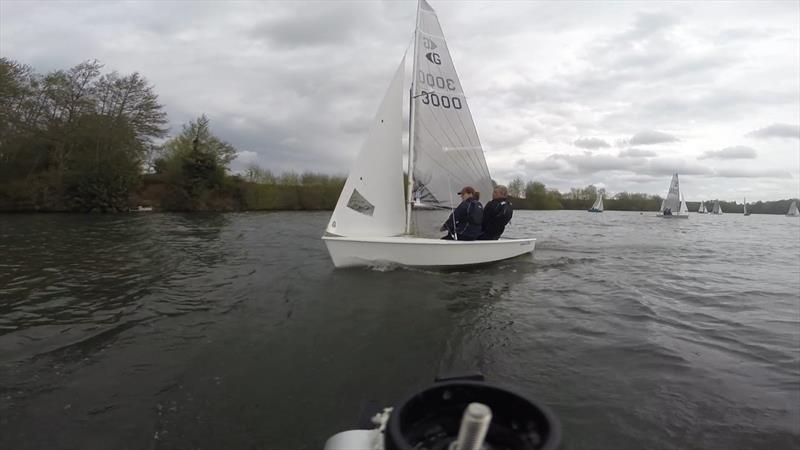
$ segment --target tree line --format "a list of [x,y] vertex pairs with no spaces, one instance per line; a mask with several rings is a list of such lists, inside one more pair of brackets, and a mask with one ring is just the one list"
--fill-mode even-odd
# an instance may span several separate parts
[[[122,74],[115,71],[103,73],[103,65],[96,60],[83,62],[69,69],[40,74],[28,66],[0,56],[0,211],[123,211],[140,205],[170,211],[219,210],[286,210],[333,209],[345,181],[344,177],[311,172],[286,172],[278,174],[253,164],[241,174],[230,174],[229,166],[238,150],[212,133],[209,118],[202,115],[184,125],[180,133],[172,137],[167,136],[167,116],[153,86],[140,73]],[[516,178],[508,184],[509,193],[518,209],[588,209],[603,190],[591,185],[564,193],[546,187],[543,183]],[[659,209],[662,197],[647,194],[620,192],[604,200],[608,210],[654,211]],[[753,213],[785,214],[790,200],[774,202],[758,202],[748,205]],[[741,212],[741,204],[721,202],[724,212]],[[689,203],[690,210],[696,210],[699,203]]]
[[243,176],[229,173],[229,165],[238,152],[233,146],[213,135],[208,117],[202,115],[186,124],[178,135],[167,139],[167,116],[153,86],[139,74],[103,73],[103,65],[97,61],[85,61],[69,69],[40,74],[28,66],[6,58],[0,58],[0,210],[77,211],[123,211],[135,206],[149,206],[163,210],[331,209],[344,183],[344,178],[309,172],[300,174],[289,172],[277,175],[252,165]]
[[[563,193],[555,189],[547,189],[543,183],[535,181],[524,181],[518,177],[509,182],[507,187],[516,209],[552,210],[556,209],[579,210],[587,210],[592,206],[598,195],[604,195],[604,209],[608,210],[631,211],[656,211],[660,209],[663,197],[650,194],[622,192],[607,196],[606,190],[590,185],[583,188],[571,188],[569,192]],[[748,203],[747,207],[749,211],[755,214],[785,214],[788,210],[793,199]],[[725,213],[743,213],[743,203],[720,201],[720,206]],[[687,202],[687,206],[691,212],[695,212],[701,207],[699,202]],[[706,208],[710,211],[715,200],[705,200]]]
[[[526,182],[519,178],[515,178],[506,186],[516,208],[521,209],[549,210],[564,209],[574,210],[589,209],[599,195],[606,195],[605,189],[599,189],[592,185],[581,188],[571,188],[569,192],[563,193],[556,189],[547,189],[544,183],[533,181]],[[640,193],[620,192],[608,198],[604,198],[604,208],[610,210],[635,211],[658,211],[663,197]]]

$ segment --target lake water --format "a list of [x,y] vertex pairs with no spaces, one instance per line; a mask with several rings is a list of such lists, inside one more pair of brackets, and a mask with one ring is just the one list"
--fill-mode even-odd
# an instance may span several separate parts
[[0,449],[321,449],[328,436],[353,426],[363,402],[372,398],[388,406],[441,373],[478,370],[495,383],[511,387],[549,405],[561,419],[568,449],[787,449],[800,447],[800,220],[778,216],[693,216],[688,220],[661,220],[649,213],[517,212],[507,235],[538,237],[535,255],[463,271],[361,269],[335,270],[320,239],[330,213],[153,214],[125,215],[0,215]]

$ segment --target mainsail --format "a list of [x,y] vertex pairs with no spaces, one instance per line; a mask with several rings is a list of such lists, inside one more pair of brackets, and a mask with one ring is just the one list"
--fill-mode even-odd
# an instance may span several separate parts
[[375,117],[367,138],[356,159],[347,179],[327,228],[329,234],[341,236],[356,237],[394,236],[404,233],[404,202],[402,164],[402,115],[405,57],[403,57]]
[[662,212],[666,209],[670,209],[674,213],[680,211],[681,205],[681,201],[679,185],[678,175],[679,174],[675,173],[672,178],[667,196],[663,202],[661,210]]
[[800,210],[798,210],[797,201],[792,201],[792,202],[788,211],[786,215],[789,216],[800,216]]
[[413,181],[413,192],[410,198],[419,198],[422,203],[443,208],[455,207],[460,200],[453,194],[463,186],[472,186],[486,198],[490,197],[493,186],[475,125],[436,13],[425,0],[419,3],[416,32],[412,89],[410,153],[410,165]]
[[603,197],[602,195],[598,195],[598,196],[591,208],[591,210],[599,211],[603,211]]
[[744,215],[748,215],[746,200],[746,197],[743,202],[743,213]]
[[718,200],[715,200],[712,211],[713,214],[723,214],[723,211]]

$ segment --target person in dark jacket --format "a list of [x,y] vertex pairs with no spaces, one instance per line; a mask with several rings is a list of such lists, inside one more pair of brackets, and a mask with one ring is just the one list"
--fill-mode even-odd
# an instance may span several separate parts
[[506,225],[510,222],[513,214],[513,206],[508,199],[507,187],[499,185],[494,188],[492,195],[492,200],[488,202],[484,209],[482,224],[482,233],[479,240],[497,240],[503,233]]
[[449,232],[443,239],[448,240],[453,240],[472,241],[477,239],[482,231],[481,224],[483,216],[483,209],[481,203],[474,198],[476,193],[475,189],[467,185],[457,194],[461,196],[462,201],[449,217],[439,230]]

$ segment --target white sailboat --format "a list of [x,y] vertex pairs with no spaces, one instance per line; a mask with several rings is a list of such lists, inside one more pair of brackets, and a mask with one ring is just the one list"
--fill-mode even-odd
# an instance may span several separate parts
[[715,214],[719,215],[724,214],[724,213],[720,205],[719,200],[715,200],[711,213],[711,214]]
[[604,209],[603,202],[603,196],[602,194],[598,194],[597,198],[593,205],[592,206],[587,212],[602,213]]
[[683,193],[681,193],[680,212],[681,215],[686,215],[687,219],[688,217],[689,209],[684,197]]
[[700,214],[705,214],[708,212],[703,201],[701,201],[697,212]]
[[666,218],[688,218],[688,208],[680,192],[678,175],[677,173],[673,175],[667,195],[662,204],[659,217]]
[[798,210],[797,200],[793,200],[787,213],[786,214],[787,217],[799,217],[800,215],[800,210]]
[[743,215],[746,216],[747,216],[751,215],[751,211],[750,213],[747,208],[746,198],[744,198],[743,201]]
[[469,185],[485,195],[491,195],[492,183],[475,126],[436,13],[426,0],[419,0],[414,38],[412,79],[410,83],[410,118],[407,196],[403,192],[402,110],[403,106],[405,55],[396,71],[366,139],[355,161],[330,220],[323,239],[336,267],[388,264],[415,266],[452,266],[477,264],[501,260],[533,252],[536,239],[502,239],[494,241],[450,241],[418,237],[412,234],[414,203],[444,210],[441,223],[456,205],[453,200],[455,189]]

